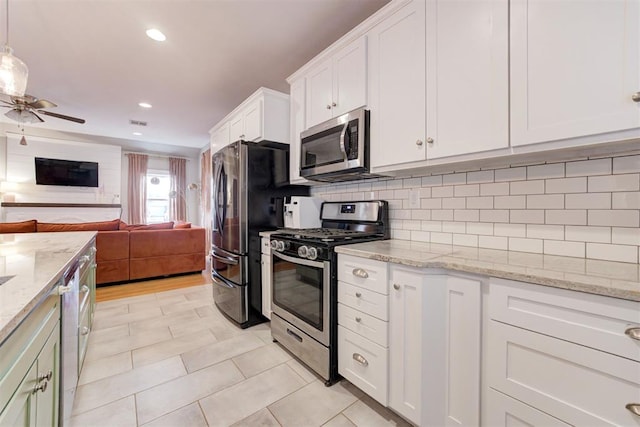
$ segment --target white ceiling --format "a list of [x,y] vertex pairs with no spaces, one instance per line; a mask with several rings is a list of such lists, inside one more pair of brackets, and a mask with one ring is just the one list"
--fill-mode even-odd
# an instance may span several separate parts
[[[45,123],[30,127],[140,141],[147,149],[156,143],[201,149],[208,144],[208,130],[259,87],[263,86],[288,93],[287,77],[325,48],[385,4],[388,0],[70,0],[9,0],[9,44],[29,68],[28,94],[55,102],[58,106],[50,111],[87,119],[83,125],[44,116]],[[153,26],[166,33],[167,41],[160,43],[149,39],[144,32]],[[5,39],[5,1],[0,1],[0,41]],[[130,118],[148,122],[146,129],[129,125]],[[152,103],[153,109],[145,110],[137,105],[141,101]],[[0,114],[1,121],[15,123]],[[132,136],[133,131],[141,131],[143,136]]]

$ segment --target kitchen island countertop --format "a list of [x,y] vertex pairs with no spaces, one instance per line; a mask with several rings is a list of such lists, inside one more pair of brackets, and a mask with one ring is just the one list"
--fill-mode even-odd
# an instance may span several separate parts
[[96,231],[76,231],[70,232],[7,234],[0,234],[0,329],[0,345],[50,291],[67,269],[82,251],[86,250],[96,234]]
[[626,263],[509,251],[456,246],[451,245],[405,241],[392,239],[336,247],[336,252],[371,259],[421,268],[438,268],[512,280],[636,301],[640,301],[640,264]]

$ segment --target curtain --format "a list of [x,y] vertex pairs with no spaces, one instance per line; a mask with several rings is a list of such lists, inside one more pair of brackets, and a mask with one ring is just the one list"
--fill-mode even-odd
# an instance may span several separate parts
[[212,175],[211,150],[209,149],[202,153],[201,158],[201,180],[200,178],[201,186],[201,192],[200,196],[201,204],[201,224],[206,230],[206,247],[208,252],[211,245],[211,235],[212,231],[211,222],[211,207]]
[[141,154],[128,154],[128,221],[132,224],[141,224],[146,223],[146,196],[147,198],[146,180],[148,160],[148,156]]
[[169,160],[169,168],[171,189],[169,203],[170,201],[170,209],[169,216],[171,221],[187,221],[186,208],[186,159],[170,157]]

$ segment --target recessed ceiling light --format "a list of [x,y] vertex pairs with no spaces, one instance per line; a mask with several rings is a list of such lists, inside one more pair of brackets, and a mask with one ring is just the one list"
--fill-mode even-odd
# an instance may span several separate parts
[[140,102],[138,105],[143,108],[152,108],[152,105],[150,103],[144,102]]
[[137,136],[141,136],[143,134],[140,132],[133,132],[133,135]]
[[146,32],[147,36],[154,40],[159,41],[165,41],[166,37],[160,30],[152,28],[153,29],[148,29]]

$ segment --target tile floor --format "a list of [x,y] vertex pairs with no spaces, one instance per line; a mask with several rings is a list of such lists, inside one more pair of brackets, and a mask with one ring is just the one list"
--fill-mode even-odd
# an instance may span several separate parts
[[296,426],[407,426],[406,422],[371,399],[345,380],[331,387],[325,387],[322,380],[272,342],[268,323],[241,330],[224,318],[213,304],[211,284],[98,303],[86,357],[75,399],[72,426]]

